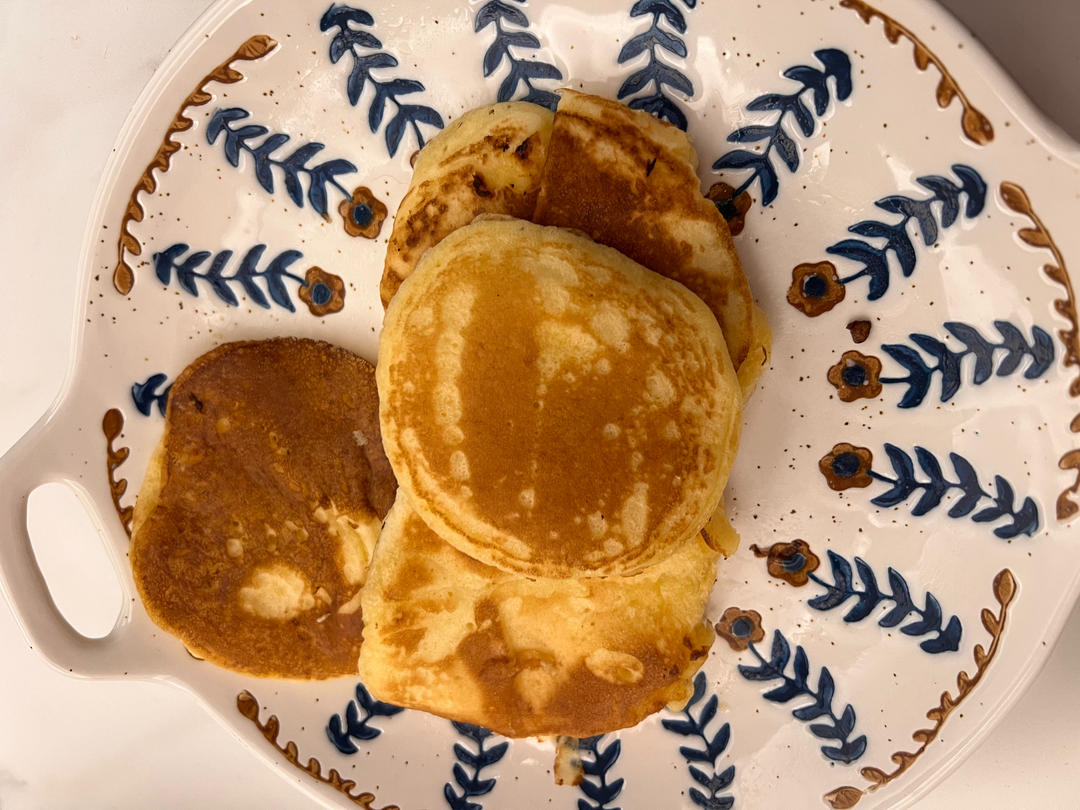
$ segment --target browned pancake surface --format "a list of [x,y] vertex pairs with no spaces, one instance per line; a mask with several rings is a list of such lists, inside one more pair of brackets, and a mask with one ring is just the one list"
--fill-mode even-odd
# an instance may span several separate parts
[[151,618],[179,637],[193,653],[228,668],[262,676],[321,678],[354,673],[361,642],[360,586],[381,520],[392,503],[396,483],[380,442],[377,395],[372,367],[362,358],[323,342],[287,338],[226,344],[199,358],[180,375],[170,392],[165,435],[138,500],[131,555],[136,583]]
[[428,253],[390,305],[381,338],[378,371],[383,436],[392,466],[424,520],[458,549],[487,564],[510,571],[549,576],[592,576],[634,573],[699,531],[718,503],[735,454],[742,403],[717,320],[691,291],[574,232],[505,219],[478,221],[454,232]]
[[[753,300],[726,223],[714,205],[700,194],[700,182],[696,174],[696,157],[685,135],[672,126],[614,101],[566,90],[557,109],[534,218],[536,223],[576,228],[655,271],[684,284],[703,299],[717,317],[723,329],[731,358],[737,369],[747,357],[755,340]],[[761,365],[760,351],[753,361]]]
[[361,678],[379,699],[484,726],[511,737],[562,734],[585,737],[632,725],[669,703],[687,699],[693,675],[703,662],[714,637],[704,614],[718,556],[698,537],[678,546],[669,558],[633,576],[577,580],[528,577],[491,568],[456,550],[428,528],[401,492],[377,546],[363,600],[367,623],[360,661]]
[[552,122],[550,110],[527,102],[506,102],[469,111],[442,131],[419,153],[409,189],[396,213],[379,291],[385,307],[406,277],[412,272],[423,253],[454,230],[467,224],[480,214],[491,213],[527,218],[533,215]]

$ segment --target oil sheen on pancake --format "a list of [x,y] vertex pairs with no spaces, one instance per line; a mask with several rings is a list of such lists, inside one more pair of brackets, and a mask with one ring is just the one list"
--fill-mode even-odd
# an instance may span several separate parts
[[395,297],[386,314],[377,367],[383,439],[391,466],[423,519],[448,542],[479,561],[511,572],[550,577],[634,574],[695,535],[717,507],[737,449],[742,398],[717,320],[699,298],[683,287],[574,232],[503,218],[488,218],[459,229],[429,251]]
[[507,102],[471,110],[451,124],[422,149],[416,160],[411,184],[397,211],[387,252],[380,292],[385,307],[405,277],[409,275],[424,252],[454,230],[471,222],[478,214],[493,213],[529,219],[534,210],[554,115],[547,109],[527,102]]
[[324,342],[286,338],[265,341],[228,343],[199,358],[178,377],[169,395],[164,434],[136,503],[131,558],[136,585],[151,619],[180,639],[193,654],[230,669],[261,676],[308,679],[355,674],[362,633],[360,591],[381,522],[393,500],[396,485],[380,441],[373,367],[360,357]]
[[555,117],[533,222],[579,229],[596,241],[615,248],[640,264],[686,285],[706,302],[721,324],[730,354],[745,390],[749,391],[764,367],[771,338],[763,313],[756,307],[726,222],[715,206],[700,193],[696,155],[686,134],[671,125],[612,100],[563,89]]
[[584,737],[630,726],[669,703],[687,700],[693,675],[706,658],[714,633],[703,615],[714,580],[718,555],[696,536],[679,545],[668,558],[634,576],[574,579],[533,578],[493,569],[456,550],[428,528],[401,491],[378,543],[362,601],[366,624],[360,658],[360,678],[378,699],[472,723],[511,737],[562,734]]

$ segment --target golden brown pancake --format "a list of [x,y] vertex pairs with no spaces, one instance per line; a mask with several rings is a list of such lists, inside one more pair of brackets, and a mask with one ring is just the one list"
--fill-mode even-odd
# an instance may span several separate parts
[[430,530],[400,490],[376,549],[362,601],[366,624],[360,658],[360,678],[378,699],[473,723],[512,737],[557,734],[585,737],[633,725],[667,704],[688,699],[692,677],[703,662],[714,637],[710,624],[702,617],[714,581],[717,556],[697,535],[673,549],[670,557],[633,576],[577,579],[534,578],[493,569],[456,550]]
[[481,220],[454,232],[429,251],[387,308],[377,367],[383,442],[400,484],[428,525],[464,554],[503,570],[548,577],[632,574],[661,559],[696,534],[717,507],[736,452],[742,398],[719,326],[709,309],[689,290],[574,232],[505,218]]
[[641,264],[687,286],[704,300],[721,324],[731,357],[748,392],[765,364],[770,337],[762,312],[757,311],[726,222],[713,203],[700,194],[696,155],[687,136],[672,125],[608,99],[563,89],[555,117],[533,222],[579,229],[596,241],[614,248]]
[[469,223],[479,214],[494,213],[529,219],[535,207],[541,170],[545,162],[553,115],[547,108],[525,102],[506,102],[470,111],[452,123],[423,148],[417,158],[410,187],[397,211],[386,257],[380,292],[384,306],[388,304],[403,279],[409,275],[424,252],[454,230]]
[[179,637],[194,655],[231,669],[254,675],[303,679],[355,674],[362,633],[359,593],[382,521],[393,500],[396,484],[381,446],[373,368],[362,358],[323,342],[284,338],[225,344],[195,360],[177,379],[169,395],[164,436],[153,458],[136,505],[130,555],[136,584],[148,614],[160,627]]

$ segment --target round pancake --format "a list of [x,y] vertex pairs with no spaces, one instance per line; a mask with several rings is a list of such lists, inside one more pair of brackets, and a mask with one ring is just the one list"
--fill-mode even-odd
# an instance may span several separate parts
[[390,464],[422,518],[452,545],[485,564],[529,575],[555,577],[631,574],[664,557],[701,528],[717,506],[737,449],[742,396],[720,329],[710,310],[689,290],[576,233],[511,219],[486,219],[458,230],[430,250],[390,304],[384,324],[377,367],[382,434]]
[[373,368],[362,358],[323,342],[285,338],[226,344],[197,359],[177,379],[170,392],[164,434],[137,500],[130,555],[136,584],[149,616],[162,628],[179,637],[195,656],[252,675],[307,679],[355,674],[362,633],[359,593],[382,518],[391,505],[396,485],[381,446]]
[[671,556],[633,576],[577,579],[532,578],[491,568],[456,550],[428,528],[401,490],[380,536],[362,599],[365,627],[359,665],[361,680],[378,699],[479,725],[511,737],[563,734],[586,737],[630,726],[670,703],[688,699],[693,675],[704,661],[715,634],[703,614],[715,577],[718,556],[696,535],[673,549]]
[[387,305],[404,279],[411,273],[424,252],[454,230],[471,222],[477,216],[486,212],[530,219],[534,209],[552,125],[553,112],[536,104],[521,101],[500,103],[471,110],[446,127],[419,152],[409,189],[395,214],[394,226],[388,245],[380,291],[383,304]]
[[632,259],[687,286],[705,301],[721,324],[730,354],[748,395],[766,361],[771,336],[761,311],[757,309],[728,227],[715,205],[701,194],[696,155],[687,135],[676,127],[616,101],[571,90],[561,90],[532,221],[540,224],[577,228],[598,242],[615,248]]

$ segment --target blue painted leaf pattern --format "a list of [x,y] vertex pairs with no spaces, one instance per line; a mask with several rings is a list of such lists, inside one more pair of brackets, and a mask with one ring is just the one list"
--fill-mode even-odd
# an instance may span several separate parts
[[167,375],[163,373],[155,373],[142,383],[135,382],[130,389],[132,399],[138,411],[145,416],[149,416],[155,403],[161,416],[165,416],[168,396],[171,389],[171,384],[161,387],[167,380]]
[[538,104],[554,110],[558,102],[558,95],[550,90],[533,86],[535,81],[564,79],[562,73],[555,65],[536,59],[523,59],[516,54],[514,49],[536,50],[540,49],[540,41],[536,36],[526,31],[516,31],[503,27],[508,24],[526,30],[530,25],[527,15],[514,3],[524,3],[524,0],[491,0],[480,8],[475,18],[474,31],[478,33],[493,25],[495,32],[495,37],[483,56],[483,76],[490,77],[506,61],[510,67],[508,73],[499,86],[496,97],[499,102],[510,101],[520,94],[520,88],[524,84],[524,95],[520,96],[522,100]]
[[[312,142],[302,145],[283,158],[275,158],[274,154],[290,140],[290,136],[280,133],[268,136],[268,129],[260,125],[233,126],[236,122],[248,117],[250,113],[241,107],[217,109],[207,125],[207,140],[212,146],[223,135],[225,157],[232,166],[239,167],[240,154],[246,151],[253,160],[256,178],[260,186],[269,193],[274,193],[274,168],[278,169],[283,176],[286,193],[297,207],[304,208],[304,193],[301,178],[306,177],[308,182],[307,198],[314,210],[325,218],[327,212],[326,185],[334,185],[346,198],[351,195],[337,180],[338,175],[356,172],[356,167],[345,159],[332,159],[309,167],[308,162],[325,147],[323,143]],[[259,145],[252,145],[251,140],[267,136]]]
[[[302,287],[308,285],[305,279],[292,273],[287,269],[304,255],[299,251],[290,249],[277,254],[262,271],[257,268],[267,247],[258,243],[244,253],[236,270],[230,275],[224,274],[234,254],[230,249],[217,252],[204,273],[201,269],[212,255],[209,251],[198,251],[184,257],[191,247],[184,243],[176,243],[153,255],[152,259],[156,276],[161,283],[168,286],[174,278],[181,289],[195,297],[199,296],[197,281],[205,282],[218,298],[231,306],[239,306],[239,300],[230,285],[238,284],[252,303],[263,308],[271,308],[271,302],[290,311],[296,310],[285,284],[286,278]],[[260,279],[266,286],[266,293],[255,283]]]
[[788,68],[783,75],[802,86],[790,94],[770,93],[757,97],[746,106],[749,111],[775,111],[779,113],[771,124],[741,127],[728,136],[729,141],[737,143],[766,142],[759,151],[735,150],[722,155],[711,166],[715,171],[752,169],[750,175],[722,199],[716,200],[717,206],[728,220],[738,215],[733,200],[758,181],[762,205],[767,206],[775,200],[779,191],[779,178],[771,160],[774,149],[790,172],[794,173],[800,166],[799,151],[795,142],[785,129],[785,119],[790,113],[805,138],[813,135],[815,123],[803,99],[808,93],[813,101],[814,111],[819,118],[827,112],[830,96],[829,78],[833,80],[837,101],[846,100],[852,93],[850,57],[838,48],[819,49],[814,54],[823,68],[801,65]]
[[780,680],[780,684],[762,695],[765,699],[775,702],[786,703],[799,697],[811,698],[813,702],[794,709],[791,714],[804,723],[825,717],[831,722],[810,724],[809,729],[815,737],[837,741],[835,745],[823,745],[820,749],[826,758],[835,762],[852,763],[864,754],[867,743],[865,734],[851,739],[855,726],[855,710],[848,704],[837,717],[832,706],[836,686],[827,667],[821,669],[816,690],[809,685],[810,664],[807,654],[801,646],[797,646],[791,676],[784,673],[792,657],[790,644],[780,631],[776,629],[773,636],[772,647],[768,658],[764,657],[754,643],[749,643],[748,648],[758,661],[757,666],[739,665],[738,670],[745,679],[757,681]]
[[902,219],[893,223],[865,220],[848,227],[850,232],[869,238],[883,238],[885,243],[876,246],[862,240],[844,239],[826,248],[826,252],[863,265],[861,270],[838,279],[844,285],[866,276],[869,283],[868,300],[877,300],[887,292],[890,283],[888,254],[892,252],[903,275],[909,277],[916,267],[916,250],[907,226],[914,220],[925,246],[933,245],[939,238],[938,218],[943,229],[957,221],[961,197],[965,198],[964,215],[969,219],[978,216],[984,209],[987,187],[981,175],[974,169],[963,164],[954,164],[951,168],[959,182],[935,175],[920,177],[915,181],[932,193],[930,197],[918,199],[895,194],[876,200],[875,205],[885,211],[900,215]]
[[[688,98],[694,95],[694,86],[687,76],[660,57],[662,51],[676,58],[687,58],[688,52],[685,42],[679,35],[687,31],[685,18],[672,0],[638,0],[630,10],[631,19],[651,15],[651,23],[647,30],[629,39],[622,48],[617,59],[619,65],[630,62],[647,53],[646,63],[625,79],[616,96],[634,109],[643,110],[684,130],[688,127],[686,116],[668,93],[669,88]],[[696,0],[681,0],[688,9],[695,8]],[[674,29],[674,33],[662,28],[662,20]],[[645,95],[636,95],[649,88]]]
[[902,575],[891,567],[886,571],[892,593],[884,592],[879,588],[875,574],[869,564],[859,557],[854,557],[855,569],[863,585],[861,590],[855,586],[852,567],[845,558],[830,549],[827,554],[831,569],[833,582],[829,583],[816,573],[809,573],[809,579],[825,589],[824,593],[807,601],[814,610],[831,611],[854,598],[854,604],[843,617],[845,622],[858,622],[864,620],[879,606],[892,602],[892,607],[878,619],[878,625],[888,628],[896,627],[914,614],[912,621],[900,628],[902,633],[912,636],[935,635],[919,643],[922,650],[932,654],[958,650],[963,627],[957,616],[951,616],[943,628],[943,615],[939,601],[930,593],[926,594],[925,605],[921,610],[912,600],[909,589]]
[[578,799],[577,806],[578,810],[621,810],[613,803],[622,791],[625,779],[619,778],[609,782],[609,772],[617,761],[621,751],[621,741],[616,739],[606,745],[601,743],[605,735],[600,735],[582,739],[579,742],[579,751],[582,755],[583,778],[578,786],[588,799]]
[[510,745],[507,740],[488,747],[487,743],[494,734],[489,730],[472,724],[455,721],[451,724],[459,734],[472,744],[472,749],[461,743],[454,743],[453,750],[456,761],[451,770],[455,784],[444,783],[443,794],[450,810],[483,810],[483,804],[470,800],[489,794],[496,788],[497,780],[493,777],[481,777],[481,772],[499,762],[505,755]]
[[[734,797],[719,795],[732,785],[736,773],[734,764],[717,773],[717,759],[726,750],[731,738],[730,724],[724,722],[711,735],[707,727],[715,717],[718,705],[718,697],[713,693],[695,716],[692,710],[700,703],[705,694],[706,678],[704,672],[698,671],[693,682],[693,694],[682,712],[683,718],[663,718],[661,722],[665,729],[681,736],[697,738],[694,745],[682,745],[678,750],[687,762],[692,779],[707,790],[707,794],[695,787],[690,788],[687,794],[696,805],[707,810],[727,810],[734,805]],[[691,763],[709,764],[710,771],[706,771]],[[698,739],[704,747],[696,747]]]
[[[919,480],[911,457],[897,446],[886,443],[884,448],[893,468],[895,477],[889,477],[871,469],[870,474],[874,479],[891,485],[889,489],[871,500],[874,505],[884,507],[900,506],[917,490],[923,491],[912,510],[913,515],[923,515],[938,507],[949,490],[960,490],[961,496],[948,511],[948,517],[962,517],[970,515],[974,522],[992,522],[1007,517],[1008,521],[994,529],[994,534],[1003,539],[1010,539],[1022,534],[1032,536],[1040,525],[1038,506],[1032,498],[1026,497],[1019,507],[1015,507],[1015,494],[1009,482],[998,474],[994,478],[994,493],[983,489],[969,462],[954,452],[949,457],[958,478],[957,482],[947,479],[940,464],[931,452],[921,447],[915,447],[916,458],[927,479]],[[971,514],[975,507],[989,499],[991,503],[978,512]]]
[[373,91],[368,112],[368,127],[373,134],[377,133],[385,120],[387,112],[393,104],[392,114],[384,132],[384,139],[389,155],[394,157],[403,141],[406,133],[411,127],[418,150],[426,143],[420,124],[439,130],[444,126],[442,115],[427,105],[402,103],[398,97],[424,92],[425,86],[421,82],[407,78],[381,79],[371,71],[398,67],[398,59],[391,54],[380,50],[383,46],[380,39],[365,29],[375,26],[374,16],[362,9],[334,4],[322,15],[319,25],[320,31],[333,33],[329,48],[330,61],[336,65],[346,54],[352,54],[352,67],[346,83],[347,98],[352,106],[359,104],[366,87],[370,85]]
[[336,714],[329,718],[326,728],[328,739],[342,754],[355,754],[359,750],[352,740],[366,742],[375,739],[382,733],[381,729],[369,724],[371,720],[381,717],[391,717],[403,711],[400,707],[374,699],[362,683],[357,683],[355,690],[355,700],[350,701],[347,705],[344,719]]

